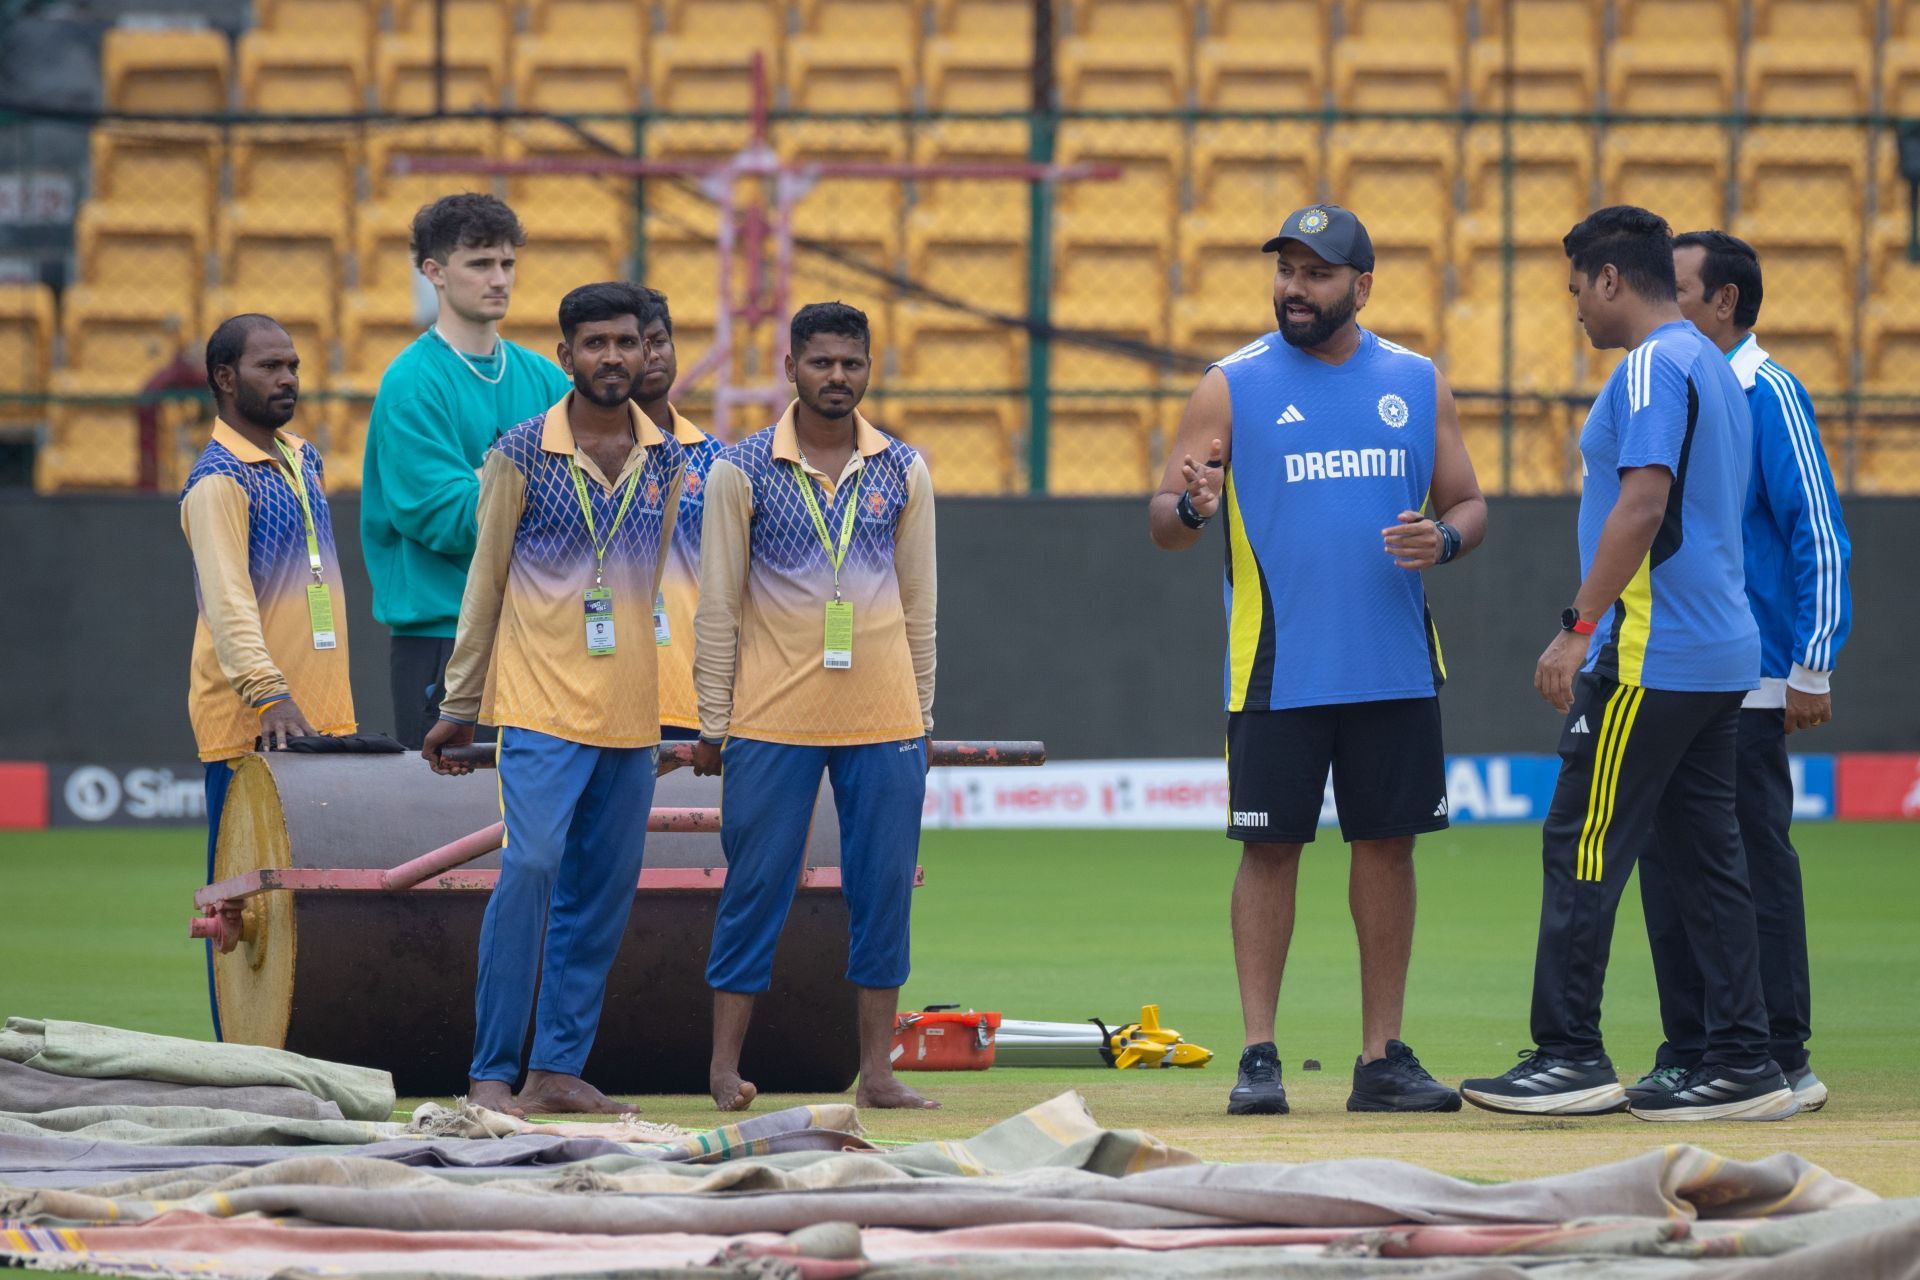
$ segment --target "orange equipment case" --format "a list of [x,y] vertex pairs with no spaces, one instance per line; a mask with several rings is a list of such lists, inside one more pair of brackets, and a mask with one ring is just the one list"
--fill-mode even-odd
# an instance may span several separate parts
[[941,1071],[984,1070],[994,1066],[995,1034],[1002,1020],[999,1012],[955,1012],[950,1006],[897,1014],[891,1057],[896,1071]]

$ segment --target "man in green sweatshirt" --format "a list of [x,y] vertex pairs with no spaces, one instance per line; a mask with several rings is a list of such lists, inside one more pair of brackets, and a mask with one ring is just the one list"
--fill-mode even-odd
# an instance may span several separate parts
[[361,530],[376,618],[393,630],[390,661],[396,739],[418,750],[438,711],[477,529],[479,470],[489,449],[507,428],[547,410],[565,396],[572,384],[554,361],[498,336],[498,325],[507,312],[515,275],[515,254],[527,237],[513,209],[491,196],[469,193],[445,196],[419,210],[412,223],[411,257],[439,296],[436,323],[398,355],[383,375],[372,412],[364,455]]

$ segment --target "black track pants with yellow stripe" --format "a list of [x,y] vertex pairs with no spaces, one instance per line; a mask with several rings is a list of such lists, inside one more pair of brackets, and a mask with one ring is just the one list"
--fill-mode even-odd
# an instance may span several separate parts
[[1616,909],[1637,859],[1658,857],[1674,907],[1683,921],[1706,988],[1706,1062],[1732,1067],[1758,1066],[1768,1060],[1767,1021],[1759,977],[1755,916],[1735,810],[1736,740],[1741,694],[1656,691],[1589,674],[1580,676],[1560,740],[1561,770],[1543,832],[1544,885],[1532,1007],[1532,1038],[1546,1053],[1585,1061],[1605,1056],[1599,1017]]

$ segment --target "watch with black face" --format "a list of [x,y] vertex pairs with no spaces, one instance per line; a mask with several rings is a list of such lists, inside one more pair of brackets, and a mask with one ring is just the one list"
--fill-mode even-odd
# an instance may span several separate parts
[[1593,622],[1582,621],[1577,608],[1569,607],[1562,611],[1560,622],[1561,630],[1584,636],[1593,635],[1597,625]]

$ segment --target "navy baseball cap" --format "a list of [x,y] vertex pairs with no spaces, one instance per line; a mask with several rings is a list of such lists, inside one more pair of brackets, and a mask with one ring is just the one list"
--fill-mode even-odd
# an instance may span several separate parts
[[1282,229],[1262,246],[1262,252],[1277,252],[1285,242],[1293,241],[1306,245],[1325,261],[1338,265],[1349,265],[1362,272],[1371,272],[1375,264],[1374,250],[1365,227],[1352,212],[1334,204],[1318,204],[1301,209],[1289,215],[1282,225]]

